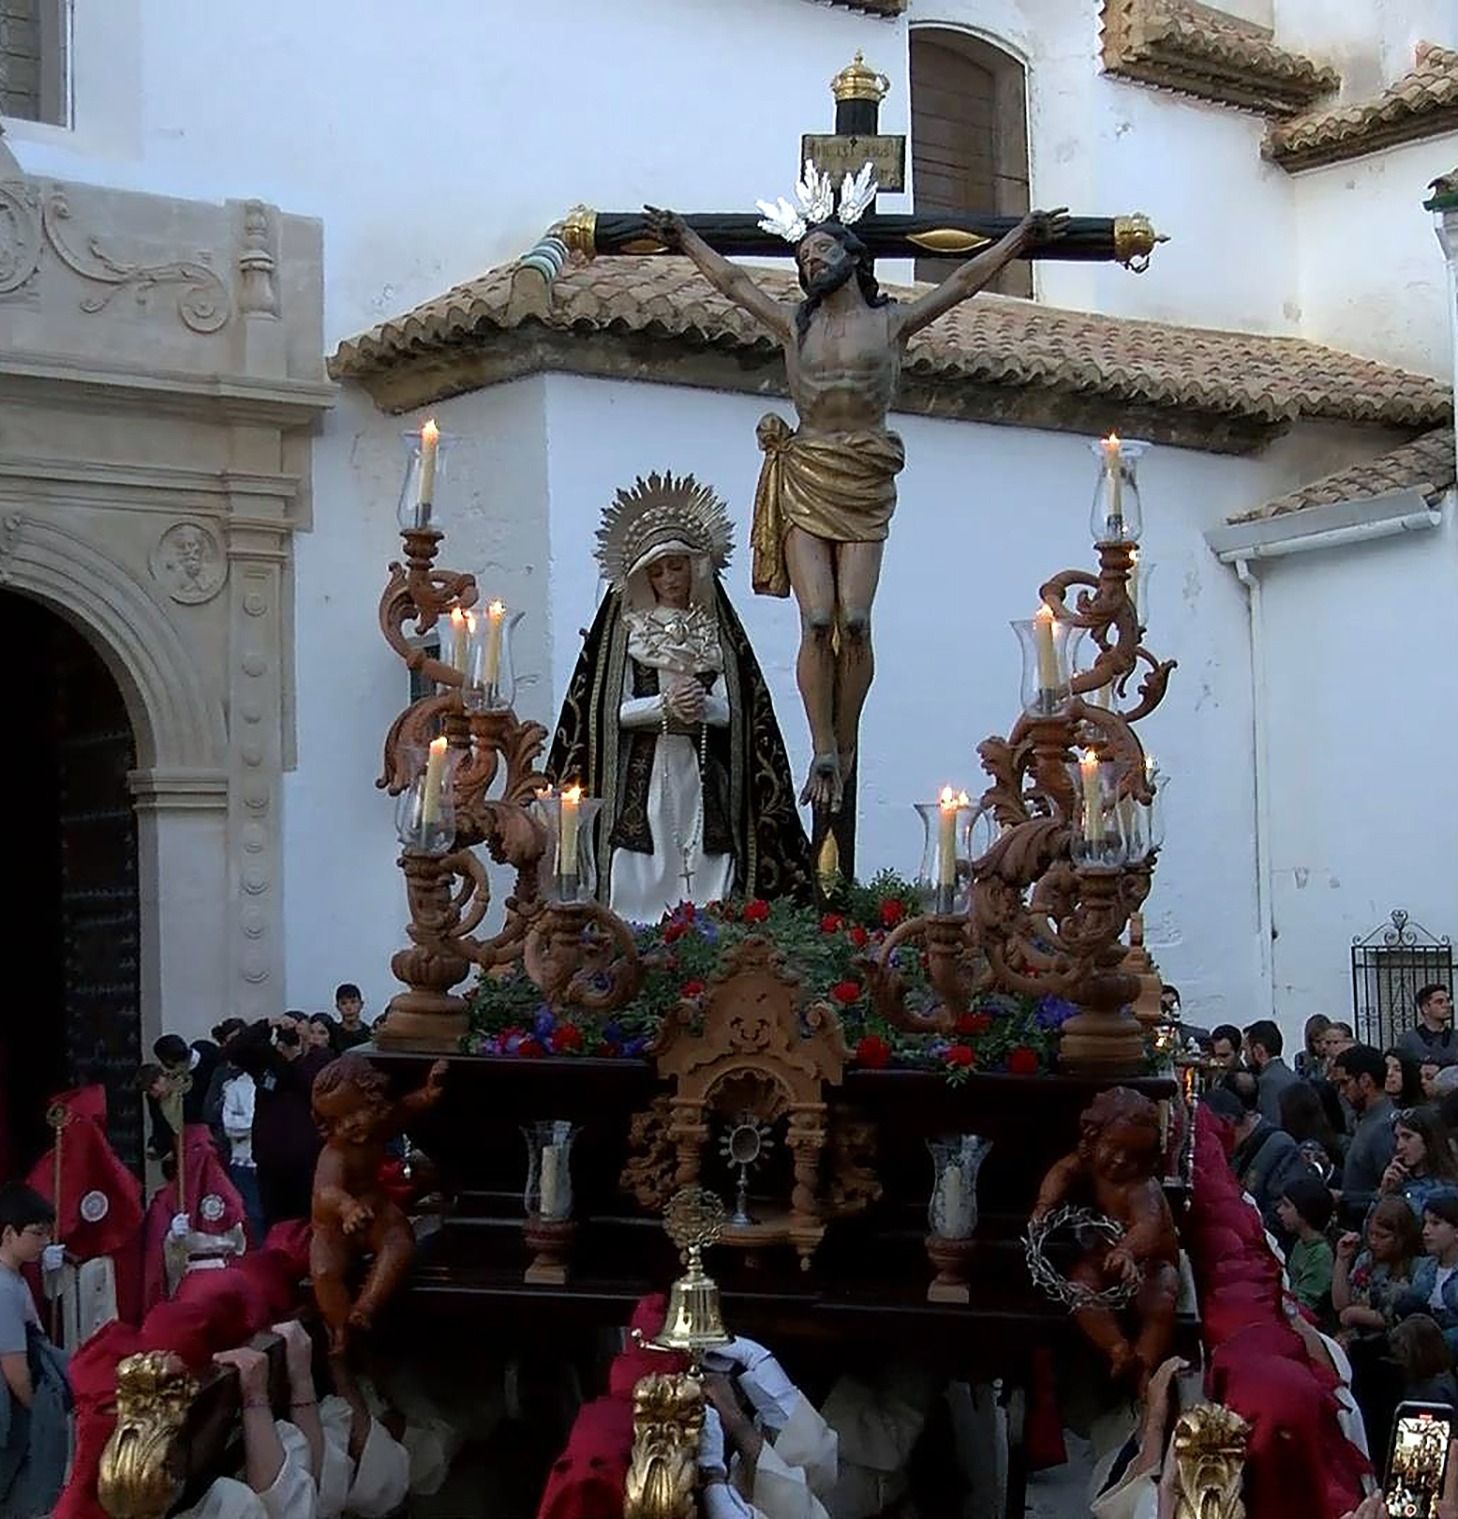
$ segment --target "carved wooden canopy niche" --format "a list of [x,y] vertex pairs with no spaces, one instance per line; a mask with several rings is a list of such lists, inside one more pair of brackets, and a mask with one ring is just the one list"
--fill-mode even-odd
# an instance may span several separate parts
[[[778,1244],[792,1244],[807,1266],[831,1215],[864,1206],[876,1190],[873,1183],[848,1203],[840,1171],[858,1159],[831,1138],[826,1088],[840,1086],[849,1056],[835,1012],[821,1003],[805,1008],[804,988],[769,941],[753,937],[732,950],[698,1002],[684,1001],[665,1020],[651,1049],[660,1076],[674,1083],[671,1096],[634,1128],[637,1142],[651,1138],[674,1160],[674,1187],[700,1184],[712,1122],[732,1123],[745,1114],[768,1126],[785,1121],[784,1143],[792,1154],[793,1174],[788,1210],[771,1206],[754,1225],[727,1226],[723,1242],[755,1248]],[[822,1174],[822,1156],[830,1147],[832,1176]]]
[[1273,117],[1288,117],[1308,109],[1341,86],[1340,75],[1333,69],[1275,44],[1270,30],[1193,0],[1103,0],[1103,64],[1112,75]]

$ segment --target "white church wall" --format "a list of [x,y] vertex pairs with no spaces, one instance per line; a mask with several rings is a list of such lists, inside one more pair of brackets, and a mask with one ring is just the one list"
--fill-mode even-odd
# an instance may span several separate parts
[[[877,674],[865,716],[858,854],[863,877],[884,866],[915,872],[921,837],[911,806],[950,781],[976,792],[983,783],[974,750],[984,736],[1006,732],[1017,717],[1019,664],[1009,620],[1032,614],[1038,586],[1055,571],[1093,564],[1087,521],[1093,481],[1085,441],[1067,434],[896,417],[908,454],[874,617]],[[1169,843],[1148,909],[1150,940],[1168,978],[1181,986],[1190,1015],[1215,1021],[1248,1008],[1257,980],[1249,667],[1244,593],[1204,548],[1202,531],[1275,490],[1263,461],[1157,449],[1143,467],[1147,557],[1157,566],[1151,585],[1150,639],[1157,653],[1181,661],[1164,704],[1142,727],[1146,744],[1169,773]],[[653,469],[692,471],[723,494],[737,523],[738,547],[726,581],[770,683],[798,783],[809,761],[808,742],[793,673],[798,626],[793,604],[752,596],[745,539],[758,465],[753,429],[766,404],[756,398],[555,376],[548,381],[554,626],[551,700],[523,711],[550,724],[597,593],[590,553],[598,512],[616,488]]]
[[1458,12],[1449,0],[1347,0],[1333,5],[1332,0],[1273,0],[1277,41],[1284,46],[1304,52],[1337,68],[1342,75],[1341,101],[1366,99],[1412,68],[1415,44],[1425,40],[1449,47],[1458,46]]
[[1458,935],[1458,903],[1453,863],[1458,853],[1458,776],[1447,739],[1455,693],[1452,652],[1458,644],[1458,605],[1452,593],[1458,565],[1458,534],[1450,501],[1441,528],[1381,540],[1356,549],[1334,549],[1273,560],[1261,569],[1265,629],[1276,1013],[1290,1039],[1313,1010],[1344,1019],[1351,1013],[1350,948],[1354,936],[1363,936],[1399,907],[1434,933]]
[[1458,164],[1458,132],[1295,176],[1301,330],[1304,337],[1431,374],[1448,374],[1453,363],[1448,329],[1442,318],[1448,277],[1443,256],[1432,233],[1432,215],[1421,207],[1430,181]]

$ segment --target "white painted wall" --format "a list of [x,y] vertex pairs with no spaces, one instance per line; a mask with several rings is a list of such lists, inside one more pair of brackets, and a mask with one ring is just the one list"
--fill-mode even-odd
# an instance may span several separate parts
[[1358,549],[1335,549],[1270,561],[1261,569],[1267,653],[1276,1010],[1284,1030],[1293,1038],[1313,1010],[1341,1018],[1350,1008],[1350,946],[1400,907],[1433,933],[1458,935],[1458,889],[1453,878],[1458,849],[1458,775],[1446,736],[1457,691],[1452,652],[1458,644],[1458,601],[1452,593],[1458,569],[1458,533],[1450,500],[1442,528],[1382,540]]
[[1448,373],[1452,364],[1448,330],[1442,316],[1446,302],[1447,272],[1443,255],[1432,233],[1432,215],[1421,207],[1430,181],[1458,165],[1458,132],[1379,154],[1302,173],[1294,178],[1301,329],[1304,336],[1387,362],[1433,373]]

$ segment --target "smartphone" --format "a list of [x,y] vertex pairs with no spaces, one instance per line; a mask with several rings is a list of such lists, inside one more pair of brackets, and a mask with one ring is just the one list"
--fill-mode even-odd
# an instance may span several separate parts
[[1384,1497],[1391,1519],[1430,1519],[1444,1490],[1451,1441],[1454,1437],[1455,1415],[1450,1405],[1403,1401],[1397,1408],[1388,1463],[1388,1476]]

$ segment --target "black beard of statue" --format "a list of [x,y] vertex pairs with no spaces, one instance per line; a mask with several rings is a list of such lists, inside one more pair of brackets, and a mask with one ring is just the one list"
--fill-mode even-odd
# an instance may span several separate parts
[[807,279],[803,269],[799,269],[799,282],[807,297],[797,308],[795,318],[797,342],[803,343],[813,315],[826,297],[843,286],[854,276],[867,306],[874,308],[888,304],[890,298],[880,289],[869,252],[861,240],[848,230],[825,225],[816,230],[830,233],[839,245],[839,254],[815,277]]
[[852,278],[856,271],[855,262],[842,250],[836,259],[812,278],[807,279],[803,271],[799,274],[801,287],[808,299],[817,303],[841,288]]

